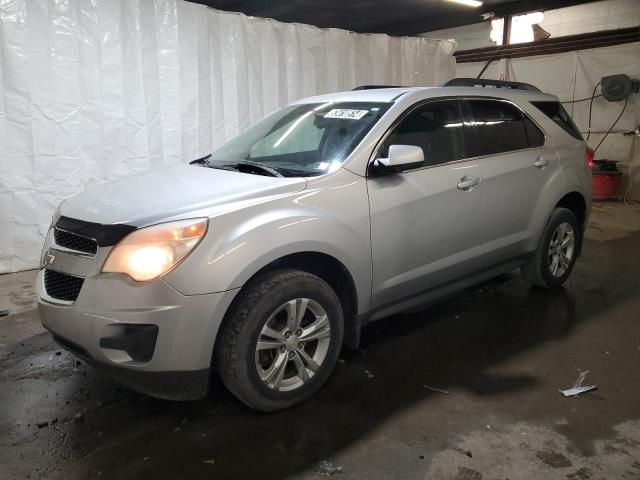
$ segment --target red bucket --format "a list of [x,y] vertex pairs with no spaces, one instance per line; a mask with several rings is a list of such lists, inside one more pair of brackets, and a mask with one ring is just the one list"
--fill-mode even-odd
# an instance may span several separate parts
[[592,198],[595,200],[606,200],[611,197],[616,196],[620,185],[621,177],[621,172],[617,172],[597,173],[593,172],[593,185]]
[[591,161],[590,165],[592,170],[593,185],[592,198],[595,200],[606,200],[611,197],[616,196],[620,185],[621,177],[622,173],[618,170],[616,161],[605,159]]

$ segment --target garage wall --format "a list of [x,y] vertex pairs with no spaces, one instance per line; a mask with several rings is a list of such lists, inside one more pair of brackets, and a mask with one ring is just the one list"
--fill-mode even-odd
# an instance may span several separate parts
[[[597,2],[593,2],[556,9],[544,10],[544,21],[538,25],[555,37],[634,27],[640,25],[640,0],[604,0]],[[458,27],[432,31],[420,34],[420,36],[435,39],[454,39],[458,44],[457,50],[464,50],[488,47],[497,45],[490,39],[491,21],[477,23]]]
[[15,0],[0,2],[0,273],[36,267],[41,244],[55,206],[63,199],[94,184],[197,158],[207,153],[267,113],[295,99],[319,93],[349,89],[361,84],[435,85],[453,76],[453,43],[419,38],[391,38],[385,35],[361,35],[346,31],[283,23],[215,10],[178,0]]
[[539,25],[554,37],[633,27],[640,25],[640,2],[636,0],[605,0],[603,1],[544,11],[544,21]]
[[[489,66],[482,78],[504,79],[527,82],[537,86],[544,91],[557,95],[562,102],[590,97],[594,87],[603,76],[624,72],[632,78],[640,78],[640,42],[622,45],[550,55],[520,58],[495,62]],[[611,133],[596,152],[596,159],[605,158],[619,161],[621,169],[624,173],[622,191],[625,192],[630,178],[629,199],[640,200],[640,138],[633,136],[625,136],[620,133]],[[592,133],[588,143],[593,149],[598,145],[606,132],[621,112],[624,102],[609,102],[600,96],[593,101],[592,130],[599,133]],[[636,129],[640,124],[640,95],[633,95],[629,100],[626,110],[614,130],[616,132]],[[588,123],[589,101],[564,104],[586,138]],[[456,76],[467,77],[476,77],[484,65],[484,63],[464,63],[456,66]]]
[[465,50],[495,46],[496,44],[490,39],[491,27],[491,21],[485,21],[483,22],[457,27],[432,31],[420,34],[422,37],[434,39],[454,39],[457,44],[457,50]]

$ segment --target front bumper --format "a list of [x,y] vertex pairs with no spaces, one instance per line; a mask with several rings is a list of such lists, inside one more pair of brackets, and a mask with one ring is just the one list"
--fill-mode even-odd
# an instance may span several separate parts
[[[107,252],[99,252],[94,260],[57,250],[53,244],[44,246],[46,252],[50,247],[55,253],[56,260],[48,269],[85,278],[78,296],[73,302],[58,301],[47,294],[44,279],[45,268],[39,272],[37,280],[37,295],[41,321],[61,345],[127,386],[150,395],[168,399],[193,399],[203,397],[207,393],[213,348],[219,326],[237,290],[200,295],[183,295],[162,279],[144,283],[135,282],[125,275],[100,273],[101,259]],[[135,350],[136,342],[142,342],[142,350]],[[149,331],[154,334],[139,336],[140,331]],[[129,335],[138,335],[130,342]]]
[[210,375],[210,368],[188,371],[168,371],[160,372],[140,370],[116,366],[98,361],[88,355],[83,347],[59,336],[54,333],[53,338],[60,346],[71,352],[91,365],[97,370],[102,372],[115,380],[119,383],[144,394],[163,399],[180,401],[187,400],[197,400],[207,395]]

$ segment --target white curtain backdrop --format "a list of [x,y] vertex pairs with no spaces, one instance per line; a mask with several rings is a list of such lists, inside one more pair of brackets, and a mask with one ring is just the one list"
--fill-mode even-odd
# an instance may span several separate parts
[[42,240],[58,202],[93,184],[197,158],[205,154],[274,109],[296,99],[315,94],[343,90],[364,84],[434,85],[454,76],[453,42],[408,37],[396,38],[290,24],[223,12],[178,0],[0,0],[0,273],[36,268]]

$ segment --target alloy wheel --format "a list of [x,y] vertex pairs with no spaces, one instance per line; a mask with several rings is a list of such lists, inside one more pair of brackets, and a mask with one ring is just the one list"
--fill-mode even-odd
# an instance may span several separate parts
[[563,222],[557,226],[551,238],[548,254],[548,262],[549,270],[554,277],[562,277],[569,268],[574,254],[575,240],[575,233],[571,224],[567,222]]
[[256,344],[255,353],[255,364],[259,377],[266,386],[275,391],[289,391],[299,388],[309,381],[318,371],[326,358],[330,343],[330,334],[331,328],[328,316],[324,308],[316,301],[306,298],[297,298],[286,302],[276,309],[269,317],[262,328]]

